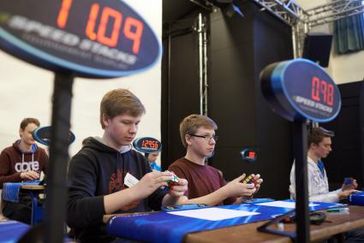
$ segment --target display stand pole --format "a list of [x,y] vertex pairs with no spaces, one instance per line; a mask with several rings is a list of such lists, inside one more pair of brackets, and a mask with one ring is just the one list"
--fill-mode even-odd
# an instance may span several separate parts
[[45,242],[59,243],[64,241],[65,234],[64,229],[65,229],[66,207],[66,200],[67,196],[66,185],[66,176],[67,166],[69,159],[68,149],[69,145],[70,117],[71,113],[72,91],[72,87],[74,78],[71,73],[55,73],[54,88],[52,103],[52,122],[51,133],[50,154],[49,165],[47,173],[47,192],[45,218]]
[[294,130],[294,139],[293,143],[294,145],[295,167],[296,198],[296,228],[297,236],[296,240],[300,243],[306,242],[310,242],[310,233],[309,217],[308,198],[308,190],[307,167],[307,129],[305,123],[298,121],[293,122]]

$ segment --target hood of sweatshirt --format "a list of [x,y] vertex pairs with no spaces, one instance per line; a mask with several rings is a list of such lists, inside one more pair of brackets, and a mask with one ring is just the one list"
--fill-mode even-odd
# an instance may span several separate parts
[[38,146],[36,144],[32,144],[31,149],[30,151],[25,151],[21,150],[20,145],[21,140],[18,140],[14,142],[13,145],[12,145],[15,150],[20,154],[21,154],[22,159],[21,162],[24,162],[25,161],[24,156],[27,154],[31,154],[32,156],[31,162],[32,161],[34,161],[34,155],[38,149]]
[[21,140],[18,140],[14,142],[12,146],[14,147],[14,149],[20,153],[25,154],[34,154],[38,149],[38,148],[37,144],[32,144],[31,150],[29,151],[25,151],[21,150],[20,145]]
[[89,137],[84,140],[84,145],[82,145],[86,148],[88,147],[98,151],[113,153],[118,152],[122,154],[127,152],[131,150],[132,149],[131,145],[123,146],[119,151],[115,149],[110,147],[103,143],[102,138],[98,137]]

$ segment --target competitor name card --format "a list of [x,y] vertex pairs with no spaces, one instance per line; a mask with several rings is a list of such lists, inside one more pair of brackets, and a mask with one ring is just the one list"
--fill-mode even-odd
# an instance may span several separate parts
[[[259,203],[256,205],[265,206],[277,207],[284,208],[289,208],[294,209],[295,207],[295,202],[287,201],[274,201],[272,202]],[[311,203],[310,202],[309,207],[314,207],[319,205],[317,204]]]
[[227,209],[212,207],[213,208],[208,208],[192,210],[173,211],[167,212],[170,214],[186,217],[188,217],[206,220],[215,221],[224,220],[239,217],[243,217],[261,214],[257,212],[252,212],[240,210],[235,210]]

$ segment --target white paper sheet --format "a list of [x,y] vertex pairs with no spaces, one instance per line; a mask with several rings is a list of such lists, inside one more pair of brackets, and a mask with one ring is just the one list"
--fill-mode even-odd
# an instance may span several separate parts
[[212,207],[213,208],[208,208],[192,210],[174,211],[167,212],[170,214],[187,217],[189,217],[206,220],[216,221],[228,219],[238,217],[250,216],[260,214],[256,212],[243,211],[239,210],[224,209]]
[[[267,206],[278,207],[285,208],[289,208],[294,209],[295,207],[295,202],[279,201],[274,201],[272,202],[259,203],[256,205]],[[309,202],[309,207],[318,206],[318,204],[310,203]]]

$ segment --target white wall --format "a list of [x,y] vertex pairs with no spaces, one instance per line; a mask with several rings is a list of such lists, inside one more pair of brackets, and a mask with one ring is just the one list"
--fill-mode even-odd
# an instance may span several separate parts
[[[161,70],[160,60],[157,65],[147,71],[137,75],[122,78],[107,80],[95,80],[76,78],[73,87],[73,96],[71,122],[72,130],[76,135],[76,141],[70,146],[70,154],[73,155],[80,149],[82,140],[88,136],[102,135],[102,130],[99,123],[99,104],[103,95],[108,91],[115,88],[128,88],[140,98],[146,107],[147,112],[140,125],[138,136],[152,136],[160,139],[160,134]],[[51,99],[53,91],[53,73],[49,71],[33,66],[0,51],[0,115],[1,119],[0,124],[0,150],[9,145],[19,138],[18,132],[20,121],[25,117],[35,117],[41,120],[41,125],[50,125],[51,119]],[[141,0],[124,0],[131,6],[146,20],[155,31],[158,36],[161,36],[162,20],[162,0],[155,0],[151,1]]]
[[[364,76],[364,51],[357,52],[352,54],[339,55],[335,54],[334,50],[334,46],[332,46],[332,50],[331,52],[329,66],[327,69],[328,72],[337,84],[359,81],[363,80]],[[297,4],[298,4],[304,9],[310,9],[319,5],[325,4],[329,0],[296,0]],[[310,32],[325,32],[332,33],[333,30],[332,23],[313,28]]]
[[364,51],[360,51],[355,53],[343,55],[338,55],[331,53],[330,65],[331,71],[332,76],[337,84],[359,81],[364,80]]

